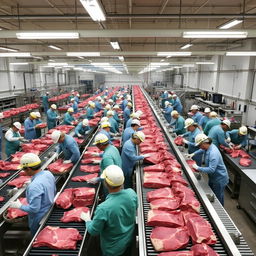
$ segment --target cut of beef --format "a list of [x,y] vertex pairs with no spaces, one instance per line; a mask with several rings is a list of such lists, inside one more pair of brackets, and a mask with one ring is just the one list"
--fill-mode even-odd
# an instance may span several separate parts
[[18,188],[21,188],[24,184],[26,182],[30,180],[32,178],[29,176],[19,176],[19,177],[12,180],[7,183],[9,186],[14,186]]
[[175,210],[179,208],[181,199],[177,197],[173,197],[175,198],[161,199],[157,199],[150,202],[150,206],[152,210],[153,209],[167,211]]
[[166,165],[168,166],[165,166],[165,172],[170,173],[174,173],[181,174],[182,172],[182,170],[178,167],[170,165]]
[[49,165],[48,166],[48,170],[54,173],[63,173],[71,170],[73,166],[73,164],[71,163],[64,164],[63,161],[63,159],[58,159],[58,160],[54,162]]
[[143,154],[152,153],[153,152],[157,152],[159,149],[156,147],[152,148],[154,147],[150,147],[144,146],[145,147],[140,147],[140,152]]
[[4,178],[10,176],[10,173],[0,173],[0,178]]
[[15,171],[19,169],[20,169],[20,163],[14,163],[6,161],[4,161],[0,160],[0,170],[7,171]]
[[175,156],[169,152],[165,150],[162,152],[162,160],[175,160],[176,162]]
[[185,143],[183,143],[183,138],[181,136],[177,136],[174,140],[174,143],[179,146],[181,146]]
[[80,166],[80,171],[90,173],[98,173],[100,171],[100,167],[98,166],[83,165]]
[[46,151],[44,150],[48,149],[49,146],[45,144],[40,144],[26,143],[27,144],[23,144],[22,147],[22,151],[25,152],[30,152],[31,148],[32,148],[41,152],[42,151]]
[[41,154],[40,153],[40,151],[38,150],[30,149],[30,151],[28,152],[16,152],[16,153],[11,155],[12,157],[11,162],[14,163],[20,164],[20,160],[23,155],[27,153],[33,153],[37,155]]
[[[15,219],[20,217],[24,217],[24,216],[28,215],[28,213],[16,208],[8,208],[7,211],[7,218],[10,219]],[[28,203],[26,199],[27,198],[19,198],[20,202],[24,205],[28,205]]]
[[187,251],[175,251],[173,252],[164,252],[159,254],[158,256],[194,256],[193,252]]
[[208,221],[207,221],[203,218],[200,216],[196,216],[198,217],[193,217],[188,220],[187,223],[188,232],[191,237],[194,244],[198,243],[215,244],[217,240],[215,234],[214,234],[211,226]]
[[74,137],[75,141],[79,144],[82,144],[84,141],[84,139],[80,139],[76,137]]
[[252,164],[252,160],[247,158],[241,158],[239,162],[240,165],[246,167],[250,166]]
[[147,221],[147,225],[151,226],[155,226],[174,227],[180,227],[184,226],[184,222],[183,217],[180,211],[172,211],[166,212],[168,211],[154,210],[149,210],[148,213]]
[[252,157],[250,155],[243,150],[240,150],[239,153],[240,157],[245,158],[251,159],[250,158]]
[[93,147],[88,147],[87,150],[87,152],[95,152],[100,153],[101,151],[95,146],[91,146]]
[[230,156],[233,158],[238,158],[240,154],[240,150],[232,150],[232,152],[230,152]]
[[144,173],[144,182],[143,186],[147,188],[161,188],[170,186],[170,182],[168,178],[168,174],[164,173],[156,172],[146,172],[148,173]]
[[4,197],[0,196],[0,202],[4,201],[6,199]]
[[188,244],[189,240],[189,236],[186,227],[173,228],[163,227],[157,227],[155,228],[154,228],[150,236],[151,241],[155,250],[158,251],[171,251],[180,249],[185,248]]
[[193,172],[197,172],[199,171],[193,168],[193,165],[197,163],[193,160],[186,160],[187,163],[190,167]]
[[73,200],[73,189],[71,188],[67,189],[65,189],[58,197],[56,201],[56,205],[61,208],[66,209],[70,208],[72,204]]
[[164,172],[165,166],[162,164],[155,164],[157,165],[153,165],[145,167],[144,166],[144,170],[143,168],[144,172]]
[[173,167],[181,168],[181,166],[178,162],[178,161],[174,159],[172,160],[166,160],[163,162],[165,166],[169,166],[169,164],[172,168]]
[[220,255],[211,248],[211,247],[204,243],[200,244],[192,245],[191,250],[194,254],[194,256],[218,256]]
[[188,210],[186,211],[182,211],[182,213],[185,224],[187,224],[187,223],[190,218],[197,217],[199,216],[199,214],[193,211]]
[[103,159],[99,157],[92,157],[88,159],[83,159],[81,160],[81,164],[94,164],[94,160],[98,160],[96,161],[101,160]]
[[94,201],[95,193],[95,189],[93,188],[86,187],[83,187],[79,188],[74,188],[73,191],[73,206],[76,207],[80,207],[92,205]]
[[75,250],[76,248],[77,241],[82,240],[82,236],[80,235],[78,230],[74,228],[63,228],[48,226],[46,226],[38,235],[35,240],[33,244],[33,247],[41,247],[45,246],[51,248],[56,249],[69,250],[67,249]]
[[87,182],[87,181],[92,179],[98,177],[98,174],[88,174],[90,175],[76,176],[71,179],[71,180],[75,182]]
[[162,154],[157,152],[152,152],[154,153],[150,153],[150,156],[146,158],[144,158],[144,162],[146,163],[153,164],[157,164],[161,162],[162,158]]
[[171,185],[175,182],[178,182],[186,186],[188,186],[188,184],[186,180],[178,173],[170,173],[168,178],[169,178]]
[[162,188],[151,191],[147,193],[147,201],[150,202],[154,200],[161,199],[171,199],[175,197],[173,192],[171,188],[167,187],[163,188]]
[[78,207],[76,208],[75,208],[69,211],[65,212],[64,213],[63,217],[59,220],[62,220],[60,221],[65,223],[68,222],[81,222],[83,221],[80,216],[81,216],[81,213],[84,212],[86,213],[89,212],[89,208],[85,207]]

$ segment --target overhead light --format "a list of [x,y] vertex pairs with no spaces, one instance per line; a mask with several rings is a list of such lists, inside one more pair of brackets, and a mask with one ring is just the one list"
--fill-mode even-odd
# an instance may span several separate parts
[[194,45],[192,44],[187,44],[183,46],[179,49],[186,49]]
[[183,67],[187,67],[187,68],[196,66],[193,64],[183,64]]
[[119,50],[120,48],[119,44],[116,40],[116,42],[110,42],[110,43],[113,48],[114,49]]
[[198,31],[186,31],[188,32],[183,32],[183,38],[246,38],[248,34],[248,32],[236,31]]
[[84,69],[83,68],[75,67],[74,70],[83,71]]
[[124,61],[124,57],[122,56],[118,56],[118,57],[120,61]]
[[105,21],[106,19],[103,9],[97,0],[80,0],[81,3],[85,9],[94,21]]
[[162,59],[161,58],[160,62],[164,62],[166,60]]
[[25,62],[17,63],[19,62],[15,63],[8,63],[11,65],[28,65],[30,63]]
[[181,69],[183,67],[181,66],[175,66],[172,68],[177,69]]
[[86,56],[84,57],[89,56],[100,56],[100,52],[67,52],[67,54],[66,52],[67,56],[71,57]]
[[20,32],[15,34],[18,39],[78,39],[79,37],[79,33],[77,32]]
[[165,66],[169,65],[169,63],[155,62],[151,63],[150,62],[150,66]]
[[197,65],[213,65],[216,63],[212,62],[196,62]]
[[48,45],[48,47],[56,50],[61,50],[63,49],[54,45]]
[[20,52],[16,52],[18,53],[0,53],[0,57],[31,57],[31,53],[22,52],[22,53]]
[[18,52],[18,50],[16,49],[11,48],[2,46],[0,46],[0,50],[4,50],[12,52]]
[[191,56],[191,52],[159,52],[158,51],[157,56],[166,56],[170,57],[175,56]]
[[68,66],[68,63],[61,63],[55,62],[51,62],[47,64],[49,65],[47,66]]
[[235,20],[228,21],[228,22],[220,26],[219,29],[228,29],[237,25],[243,22],[244,21],[240,19],[239,21],[239,19],[235,19]]
[[[43,58],[44,57],[34,56],[33,57],[34,59],[38,59],[42,60]],[[49,59],[49,61],[50,61],[50,60]]]
[[82,59],[83,59],[85,58],[81,56],[77,56],[77,58]]
[[226,52],[226,56],[256,56],[256,52],[254,51],[243,51],[239,52]]

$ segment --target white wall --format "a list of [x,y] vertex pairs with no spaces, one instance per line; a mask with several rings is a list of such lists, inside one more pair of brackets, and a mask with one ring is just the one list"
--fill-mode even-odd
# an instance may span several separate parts
[[128,74],[130,75],[121,74],[123,75],[116,74],[112,73],[114,74],[109,74],[105,75],[105,85],[108,87],[118,86],[133,85],[142,85],[143,83],[143,77],[140,75],[134,74],[136,75]]

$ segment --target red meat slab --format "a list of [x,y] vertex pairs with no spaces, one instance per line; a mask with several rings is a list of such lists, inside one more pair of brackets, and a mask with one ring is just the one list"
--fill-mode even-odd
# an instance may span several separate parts
[[[28,213],[21,210],[20,209],[12,208],[9,207],[7,210],[7,218],[9,219],[13,219],[21,217],[28,215]],[[26,199],[27,198],[19,198],[20,202],[24,205],[28,205],[28,203]]]
[[174,139],[174,143],[178,146],[182,146],[184,143],[183,142],[183,138],[180,136],[179,136]]
[[81,222],[83,221],[80,216],[81,216],[81,213],[84,212],[86,213],[89,212],[89,208],[85,207],[78,207],[76,208],[75,208],[69,211],[65,212],[64,213],[63,217],[60,220],[65,223],[70,222]]
[[144,173],[144,181],[143,186],[147,188],[161,188],[170,186],[170,182],[168,178],[168,174],[164,173],[156,172],[146,172],[148,173]]
[[87,165],[81,165],[80,167],[80,171],[90,173],[98,173],[100,171],[100,167],[97,165],[98,166],[93,165],[95,166]]
[[161,188],[151,191],[147,193],[147,201],[150,202],[154,200],[161,199],[171,199],[175,197],[175,196],[171,188],[167,187],[163,188]]
[[155,164],[157,165],[153,165],[145,167],[144,167],[143,171],[144,169],[144,172],[164,172],[164,170],[165,166],[162,164]]
[[70,208],[72,206],[73,200],[73,189],[71,188],[67,189],[65,189],[58,197],[56,201],[56,205],[61,208],[66,209]]
[[93,188],[86,187],[83,187],[79,188],[74,188],[73,191],[73,206],[76,207],[80,207],[92,205],[94,201],[95,193],[95,189]]
[[189,251],[175,251],[173,252],[164,252],[159,254],[158,256],[194,256],[194,253]]
[[239,163],[241,166],[248,167],[252,164],[252,160],[247,158],[241,158],[239,161]]
[[170,211],[178,209],[180,205],[181,199],[177,197],[172,197],[174,198],[162,199],[157,199],[150,202],[150,205],[151,209],[157,210]]
[[7,177],[11,175],[11,173],[1,173],[0,171],[0,178],[4,178]]
[[72,169],[73,165],[74,164],[70,163],[65,164],[63,163],[63,159],[58,159],[58,160],[54,162],[49,165],[48,166],[48,170],[55,173],[61,173],[69,171]]
[[71,179],[71,180],[75,182],[87,182],[87,181],[92,179],[98,177],[98,174],[88,174],[90,175],[76,176]]
[[211,247],[204,243],[200,244],[193,245],[191,248],[191,252],[192,251],[194,256],[218,256],[220,255],[211,248]]
[[32,178],[29,176],[19,176],[19,177],[12,180],[7,183],[9,186],[13,186],[19,188],[23,187],[23,186],[25,183],[26,182],[30,180]]

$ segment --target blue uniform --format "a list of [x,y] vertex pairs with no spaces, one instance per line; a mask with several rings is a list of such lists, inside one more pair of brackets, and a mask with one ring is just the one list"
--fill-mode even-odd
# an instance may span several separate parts
[[207,123],[209,123],[207,122],[211,120],[208,116],[204,115],[204,117],[203,115],[199,122],[199,124],[198,122],[199,126],[201,126],[203,130],[206,126]]
[[49,130],[55,127],[56,127],[57,116],[56,112],[51,109],[50,108],[47,112],[47,125]]
[[74,113],[77,113],[78,111],[78,103],[75,101],[72,105],[72,107],[74,111]]
[[211,130],[211,128],[220,124],[221,122],[218,118],[214,118],[214,119],[209,120],[206,125],[204,129],[204,132],[207,136],[208,135],[210,130]]
[[171,115],[172,110],[173,112],[173,107],[171,106],[167,106],[164,110],[163,112],[164,116],[168,123],[170,123],[172,118]]
[[172,126],[173,124],[175,128],[174,128],[173,132],[177,134],[178,135],[184,134],[186,131],[185,127],[184,129],[185,125],[185,121],[183,117],[181,116],[180,116],[172,123],[171,124]]
[[79,103],[79,99],[76,95],[74,98],[74,100],[78,105]]
[[125,179],[124,187],[127,188],[131,187],[132,185],[132,176],[134,167],[137,161],[144,159],[144,157],[142,156],[138,156],[136,150],[136,146],[133,142],[131,138],[130,140],[126,141],[123,146],[122,151],[121,157],[122,161],[122,169],[124,173]]
[[86,110],[86,117],[89,121],[90,120],[94,118],[94,109],[90,107],[89,106]]
[[91,129],[90,126],[83,126],[83,122],[81,122],[76,126],[75,131],[75,135],[78,136],[78,134],[85,135],[86,133],[87,132]]
[[110,119],[108,120],[111,125],[110,131],[113,133],[119,133],[119,127],[117,121],[113,118],[115,117],[110,117],[112,118],[108,118]]
[[131,127],[127,127],[124,131],[122,137],[122,142],[123,144],[132,137],[132,134],[136,131]]
[[124,125],[126,128],[126,123],[130,118],[131,113],[131,109],[128,107],[126,107],[123,113],[124,119]]
[[102,110],[103,109],[102,105],[99,101],[95,101],[95,112],[98,112]]
[[[36,129],[36,138],[40,138],[42,134],[41,129]],[[42,122],[42,120],[40,119],[35,119],[35,125],[43,123]]]
[[223,145],[227,147],[229,147],[228,143],[226,143],[225,138],[226,140],[226,136],[225,132],[220,125],[218,125],[213,127],[212,127],[210,131],[209,130],[208,138],[209,136],[212,140],[213,144],[217,146],[218,148],[221,145]]
[[101,129],[98,134],[101,134],[99,133],[106,135],[108,138],[110,142],[111,145],[112,143],[112,138],[110,134],[110,133],[103,129]]
[[119,124],[120,120],[118,114],[118,112],[117,111],[113,111],[114,113],[114,118]]
[[65,138],[63,142],[58,144],[60,145],[59,146],[57,151],[59,154],[62,150],[63,151],[65,160],[72,160],[70,161],[74,164],[78,161],[80,157],[80,153],[77,142],[75,140],[72,136],[68,135],[65,135]]
[[32,177],[32,181],[26,189],[26,197],[29,205],[22,205],[20,209],[23,211],[28,212],[29,227],[31,231],[32,235],[34,235],[39,227],[39,223],[44,216],[49,210],[54,202],[54,199],[56,192],[55,178],[51,172],[45,170],[37,173]]
[[128,103],[128,100],[126,99],[124,99],[121,106],[123,111],[124,111],[124,110],[126,107]]
[[177,112],[181,114],[183,109],[183,107],[181,103],[179,98],[177,97],[178,98],[174,99],[173,105],[173,109],[177,111]]
[[25,139],[32,140],[32,139],[36,139],[36,135],[35,122],[36,121],[32,120],[28,117],[25,121],[24,123],[25,133]]
[[207,173],[209,177],[209,185],[222,205],[224,205],[224,191],[225,187],[228,183],[228,179],[229,181],[227,170],[220,152],[218,148],[213,144],[211,144],[207,151],[201,149],[195,152],[195,154],[200,153],[205,153],[205,167],[199,167],[199,169],[197,170]]
[[44,112],[46,113],[48,110],[49,106],[49,102],[48,101],[49,97],[46,95],[45,94],[42,98],[43,108],[44,106]]
[[200,121],[203,115],[202,116],[202,112],[201,114],[198,110],[192,117],[192,119],[193,119],[195,123],[199,124]]
[[64,124],[67,125],[72,125],[72,122],[76,120],[75,119],[69,112],[66,112],[64,116]]
[[236,145],[242,145],[244,148],[248,143],[248,139],[247,135],[239,135],[239,130],[237,129],[233,129],[232,131],[228,131],[226,134],[228,135],[226,136],[231,138],[231,142],[235,144]]
[[117,96],[115,93],[111,98],[114,102],[116,102]]

